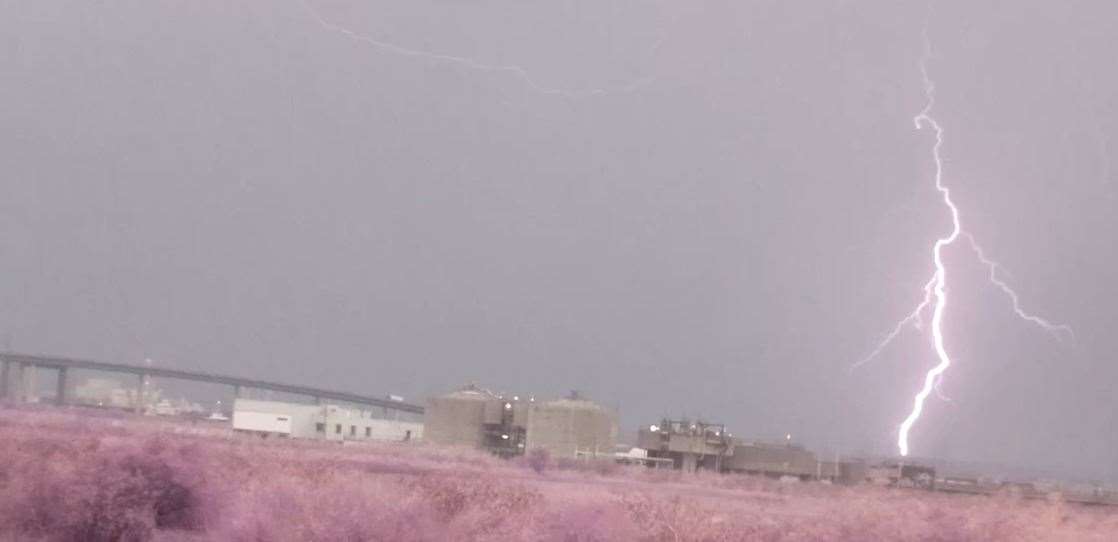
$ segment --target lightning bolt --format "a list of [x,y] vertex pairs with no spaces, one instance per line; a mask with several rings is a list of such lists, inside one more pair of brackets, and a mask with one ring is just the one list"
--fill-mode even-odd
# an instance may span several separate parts
[[943,127],[930,115],[935,103],[935,86],[928,73],[927,64],[931,56],[931,46],[925,29],[924,36],[924,54],[920,63],[920,68],[926,100],[925,106],[913,119],[915,129],[920,130],[930,127],[935,136],[932,154],[935,166],[934,177],[936,189],[940,192],[944,204],[949,209],[952,221],[952,228],[948,236],[937,239],[933,246],[934,275],[929,284],[931,288],[926,287],[924,303],[914,313],[918,315],[935,297],[931,325],[933,344],[939,363],[926,374],[923,386],[914,399],[913,410],[901,424],[898,440],[898,448],[902,456],[907,456],[909,451],[908,436],[912,426],[922,413],[925,401],[942,375],[952,363],[944,345],[942,323],[948,301],[946,289],[947,275],[942,256],[943,249],[956,241],[962,232],[958,208],[951,199],[949,189],[943,182],[943,165],[941,153],[943,142]]
[[925,293],[924,298],[916,308],[904,318],[898,322],[894,327],[877,345],[868,355],[857,362],[850,367],[851,372],[879,356],[883,350],[893,342],[908,325],[912,325],[919,330],[923,328],[922,313],[931,303],[933,294],[933,288],[938,278],[934,273],[932,277],[926,284],[923,289]]
[[989,271],[988,280],[1006,294],[1011,301],[1013,311],[1020,318],[1035,324],[1051,334],[1058,340],[1062,340],[1065,335],[1075,340],[1074,330],[1069,326],[1065,324],[1054,323],[1044,318],[1027,312],[1022,309],[1018,294],[1006,283],[998,277],[998,270],[1003,267],[997,262],[988,258],[980,245],[978,245],[973,235],[964,232],[979,261],[985,265]]
[[940,388],[945,371],[950,367],[952,361],[945,347],[942,326],[948,303],[947,288],[947,271],[943,261],[943,250],[962,236],[966,237],[977,258],[988,270],[988,280],[1007,295],[1017,316],[1040,327],[1059,339],[1065,334],[1074,340],[1074,332],[1069,326],[1051,322],[1039,316],[1026,312],[1021,306],[1018,294],[999,275],[1000,264],[989,258],[973,236],[962,229],[959,210],[951,198],[950,190],[943,182],[942,146],[944,141],[944,129],[931,114],[935,104],[935,85],[929,75],[927,66],[932,56],[932,49],[926,26],[923,33],[924,50],[919,64],[926,101],[924,108],[912,119],[917,130],[931,129],[935,138],[932,152],[935,186],[951,216],[952,226],[949,234],[936,240],[932,248],[934,271],[932,277],[925,285],[923,299],[906,317],[899,321],[870,354],[852,366],[851,371],[875,358],[909,325],[923,329],[923,313],[932,306],[931,330],[933,347],[938,363],[926,373],[922,387],[914,397],[912,410],[900,426],[897,444],[901,457],[909,454],[908,436],[913,426],[923,412],[925,401],[933,391],[943,400],[949,401]]
[[[435,62],[455,65],[474,71],[508,75],[517,79],[528,88],[539,94],[571,98],[583,98],[608,94],[627,93],[635,92],[655,80],[655,76],[638,79],[625,85],[609,88],[599,88],[580,90],[548,87],[537,82],[525,68],[515,65],[504,65],[483,63],[470,58],[409,48],[361,34],[326,19],[305,0],[296,0],[309,15],[325,30],[343,35],[352,40],[364,43],[376,49],[400,56],[420,58]],[[653,47],[658,47],[660,42]]]
[[[1032,323],[1050,333],[1058,340],[1062,341],[1066,337],[1075,340],[1074,330],[1068,325],[1050,321],[1040,316],[1027,312],[1022,308],[1019,296],[1015,290],[999,277],[999,270],[1005,272],[1004,266],[986,256],[984,250],[977,242],[974,236],[968,232],[960,231],[961,235],[967,238],[977,258],[988,270],[988,280],[1003,292],[1010,299],[1013,311],[1021,319]],[[923,329],[922,315],[924,311],[932,302],[933,290],[937,277],[934,275],[924,286],[925,297],[916,308],[896,324],[892,330],[881,340],[869,354],[849,367],[851,372],[876,358],[910,325],[919,330]],[[937,380],[937,393],[941,399],[948,400],[942,394]]]

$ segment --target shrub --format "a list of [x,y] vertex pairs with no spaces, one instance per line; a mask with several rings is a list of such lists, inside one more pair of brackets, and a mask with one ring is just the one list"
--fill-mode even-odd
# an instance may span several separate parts
[[541,473],[545,471],[551,461],[550,454],[545,448],[534,448],[527,453],[525,458],[528,466],[537,473]]
[[209,540],[252,541],[350,540],[355,541],[486,541],[595,542],[613,540],[676,541],[770,540],[774,541],[857,540],[940,541],[971,540],[1110,540],[1118,529],[1118,512],[1106,508],[1086,509],[1062,502],[1003,497],[960,496],[872,487],[841,487],[810,483],[789,485],[753,477],[621,468],[609,462],[558,461],[562,469],[548,476],[533,476],[525,466],[540,474],[554,463],[546,454],[532,449],[520,464],[498,460],[475,451],[420,445],[339,446],[322,442],[247,439],[219,431],[184,431],[185,425],[138,417],[118,419],[71,410],[0,409],[0,540],[85,541]]

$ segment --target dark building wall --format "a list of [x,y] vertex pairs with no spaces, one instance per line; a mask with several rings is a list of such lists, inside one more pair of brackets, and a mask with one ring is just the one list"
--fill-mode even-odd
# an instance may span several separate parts
[[740,443],[735,446],[733,453],[724,463],[724,468],[729,471],[762,473],[773,475],[808,476],[814,477],[819,466],[815,454],[796,446]]

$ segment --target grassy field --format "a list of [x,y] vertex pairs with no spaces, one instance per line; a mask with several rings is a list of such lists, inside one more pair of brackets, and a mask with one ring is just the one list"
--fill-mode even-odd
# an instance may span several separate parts
[[655,541],[978,540],[1118,540],[1118,509],[998,497],[958,496],[872,487],[836,487],[812,483],[787,484],[745,476],[693,475],[601,464],[574,466],[547,460],[501,461],[478,452],[421,444],[342,445],[236,436],[221,427],[70,409],[0,408],[0,541],[49,540],[82,541],[137,540],[323,541],[492,540],[570,541],[639,540]]

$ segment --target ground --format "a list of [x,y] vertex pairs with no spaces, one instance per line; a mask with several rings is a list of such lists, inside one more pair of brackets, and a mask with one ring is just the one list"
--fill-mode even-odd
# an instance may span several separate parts
[[0,540],[107,541],[112,540],[351,541],[459,540],[464,541],[568,541],[643,540],[651,541],[986,540],[1113,540],[1118,534],[1118,508],[1077,506],[1057,501],[1024,501],[1008,497],[946,495],[913,490],[778,482],[746,476],[678,473],[602,464],[571,464],[538,455],[508,462],[475,451],[412,443],[340,445],[336,443],[291,441],[235,435],[220,426],[79,409],[0,408]]

